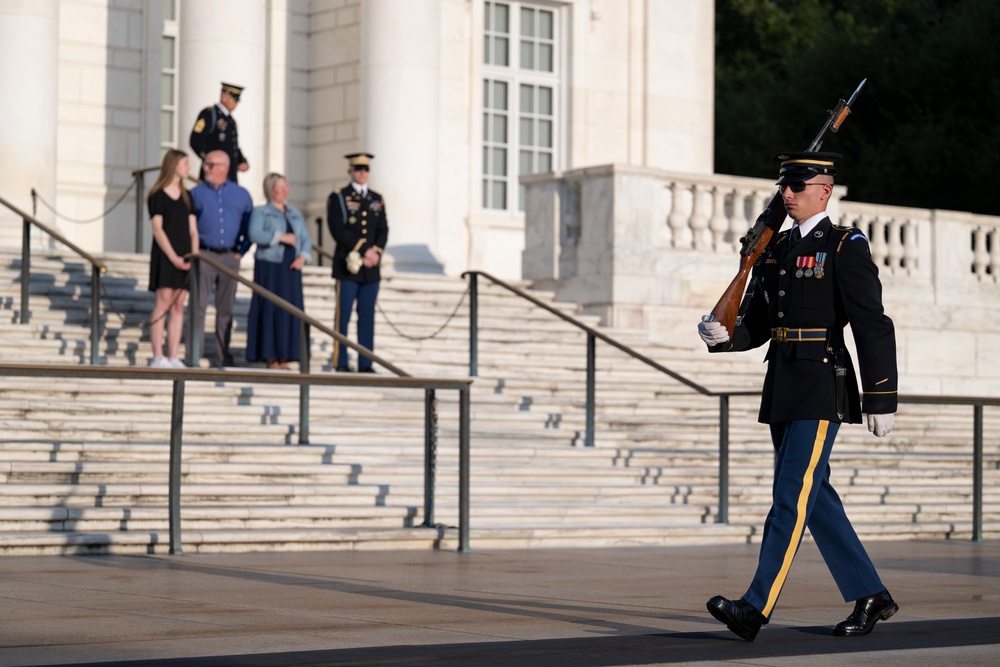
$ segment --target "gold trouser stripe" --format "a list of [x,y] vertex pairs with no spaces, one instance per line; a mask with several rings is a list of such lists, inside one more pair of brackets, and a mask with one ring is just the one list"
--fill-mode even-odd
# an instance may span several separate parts
[[[333,330],[339,332],[340,299],[339,297],[341,287],[340,280],[337,278],[335,286],[335,309],[333,326]],[[333,346],[332,366],[336,368],[338,362],[339,348],[339,341],[334,337]]]
[[765,617],[769,617],[771,613],[785,581],[798,547],[805,525],[805,520],[808,501],[813,483],[813,475],[822,453],[829,422],[825,420],[820,420],[818,426],[813,446],[812,453],[803,481],[796,508],[797,517],[781,567],[770,590],[765,607],[761,612]]

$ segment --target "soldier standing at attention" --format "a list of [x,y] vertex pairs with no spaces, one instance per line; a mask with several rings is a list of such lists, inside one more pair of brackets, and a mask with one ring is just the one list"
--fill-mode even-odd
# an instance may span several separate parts
[[[374,351],[374,314],[380,279],[380,262],[388,237],[388,223],[383,197],[367,187],[369,171],[373,155],[361,152],[347,155],[351,182],[341,190],[330,194],[327,204],[327,218],[329,229],[336,243],[332,273],[337,282],[336,326],[339,333],[346,335],[353,304],[357,302],[357,332],[359,345]],[[335,343],[334,353],[337,372],[349,372],[347,349]],[[357,372],[373,373],[372,360],[359,355]]]
[[[757,570],[745,595],[734,601],[718,595],[707,602],[708,611],[741,638],[751,642],[771,615],[807,526],[846,602],[855,602],[854,611],[833,629],[834,636],[867,636],[878,621],[890,618],[898,609],[850,523],[838,493],[830,483],[829,457],[840,423],[860,423],[865,413],[869,430],[878,438],[892,431],[897,403],[897,374],[894,326],[883,310],[881,286],[865,235],[857,228],[834,226],[825,211],[833,193],[836,153],[800,152],[773,156],[781,163],[778,183],[786,209],[795,224],[763,252],[753,270],[746,311],[731,337],[720,322],[702,321],[698,331],[711,352],[741,351],[769,344],[759,421],[768,424],[776,453],[772,505],[764,525]],[[844,328],[850,323],[860,362],[862,401],[853,364],[845,348]]]
[[[250,167],[239,147],[236,121],[232,115],[240,100],[240,96],[244,88],[232,84],[222,83],[220,99],[217,104],[203,109],[199,114],[190,136],[190,147],[204,161],[207,154],[215,150],[221,150],[229,154],[230,162],[228,180],[238,183],[238,172],[245,171]],[[205,179],[204,165],[199,174],[200,181]]]

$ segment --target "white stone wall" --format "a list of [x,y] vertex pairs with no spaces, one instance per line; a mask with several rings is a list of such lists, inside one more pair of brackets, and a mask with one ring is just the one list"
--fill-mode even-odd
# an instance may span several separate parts
[[[147,45],[145,15],[146,3],[141,0],[62,0],[60,4],[59,39],[57,161],[57,192],[40,193],[61,215],[78,220],[93,219],[108,210],[133,182],[131,172],[149,158],[147,137],[159,127],[146,127],[145,49]],[[56,228],[84,249],[133,250],[135,228],[134,195],[130,197],[104,220],[82,223],[55,218]]]
[[571,108],[570,168],[610,163],[635,165],[698,173],[712,173],[714,101],[714,3],[702,0],[597,0],[572,3]]
[[[301,31],[296,34],[298,39],[308,38],[308,71],[303,82],[305,86],[296,93],[296,99],[307,112],[301,125],[296,123],[291,142],[295,153],[305,164],[305,190],[293,199],[303,203],[303,212],[307,219],[326,216],[325,204],[330,191],[341,188],[347,182],[345,154],[359,150],[362,137],[361,44],[362,40],[361,5],[360,0],[313,0],[307,14],[299,14],[295,20]],[[333,243],[327,238],[324,242],[331,250]],[[298,13],[303,7],[296,7]]]
[[[4,130],[0,135],[0,196],[19,213],[0,205],[0,244],[9,247],[19,247],[22,239],[22,215],[32,215],[32,189],[52,195],[56,191],[55,179],[58,72],[58,41],[59,3],[55,0],[14,0],[0,4],[0,116],[3,120]],[[49,211],[40,211],[34,216],[45,224],[53,225],[53,217]]]

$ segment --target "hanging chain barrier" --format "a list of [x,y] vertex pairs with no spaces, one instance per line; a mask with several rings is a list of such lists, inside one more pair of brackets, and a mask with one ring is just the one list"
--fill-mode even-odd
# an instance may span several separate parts
[[[106,280],[101,282],[102,297],[106,304],[105,313],[109,315],[116,315],[121,321],[121,329],[132,328],[145,329],[164,319],[177,301],[184,292],[179,289],[171,302],[160,316],[154,319],[141,321],[135,324],[126,324],[127,317],[122,309],[118,308],[109,294]],[[31,190],[33,214],[37,216],[37,204],[40,203],[58,218],[76,224],[88,224],[99,220],[110,214],[121,204],[136,185],[136,181],[134,179],[127,189],[109,209],[100,215],[86,220],[74,219],[60,213],[50,204],[33,188]],[[107,272],[108,277],[116,276],[120,278],[134,278],[129,275],[111,271],[110,268]]]
[[116,209],[125,199],[135,187],[136,182],[134,179],[132,182],[113,205],[108,210],[101,214],[92,218],[84,220],[71,218],[60,213],[50,204],[32,187],[31,193],[33,202],[33,208],[37,213],[36,201],[40,203],[57,217],[68,222],[76,224],[87,224],[95,222],[104,218]]
[[406,339],[416,341],[429,340],[437,337],[451,322],[457,314],[464,302],[470,291],[470,286],[466,288],[455,307],[440,327],[430,335],[422,336],[416,336],[407,334],[400,330],[390,319],[382,308],[380,304],[376,303],[378,311],[389,326],[400,336]]

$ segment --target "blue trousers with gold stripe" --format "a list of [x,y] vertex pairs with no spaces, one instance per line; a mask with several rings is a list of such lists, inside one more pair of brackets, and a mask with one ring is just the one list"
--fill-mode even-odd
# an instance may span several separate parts
[[807,526],[846,603],[881,592],[885,588],[848,518],[839,495],[830,483],[829,457],[840,424],[823,420],[796,420],[771,426],[772,441],[776,451],[772,506],[765,522],[757,570],[749,589],[743,597],[766,617],[770,617]]
[[[352,309],[356,301],[357,307],[357,327],[358,343],[362,346],[374,351],[374,322],[376,302],[380,283],[379,281],[363,284],[346,279],[338,281],[338,332],[346,336]],[[340,344],[336,363],[338,367],[348,366],[348,350],[346,346]],[[366,369],[372,367],[372,361],[366,357],[358,354],[358,370]]]

